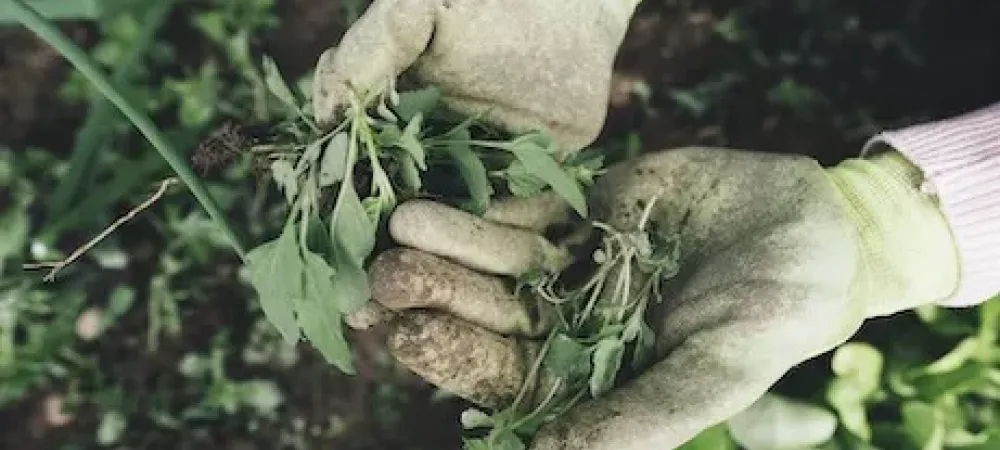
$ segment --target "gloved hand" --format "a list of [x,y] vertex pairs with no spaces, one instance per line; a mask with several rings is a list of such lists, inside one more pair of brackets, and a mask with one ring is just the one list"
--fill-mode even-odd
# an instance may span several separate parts
[[[663,308],[650,321],[657,333],[656,362],[646,372],[596,400],[580,404],[562,418],[542,428],[532,450],[671,449],[749,406],[793,366],[835,347],[853,335],[864,320],[944,299],[958,286],[958,263],[950,231],[933,198],[920,192],[920,171],[895,152],[850,161],[826,170],[809,158],[720,149],[688,148],[654,153],[614,166],[589,192],[594,218],[622,230],[635,229],[648,199],[658,197],[649,220],[655,228],[680,235],[681,272],[664,286]],[[401,205],[390,220],[390,233],[404,247],[379,256],[371,270],[375,304],[391,311],[389,349],[398,360],[434,384],[483,405],[505,406],[521,385],[538,344],[532,339],[545,325],[522,300],[514,298],[502,277],[518,274],[540,263],[557,268],[566,265],[566,252],[537,233],[547,225],[568,219],[568,210],[550,197],[504,203],[481,218],[424,200]]]
[[[892,313],[947,297],[957,285],[958,265],[949,230],[933,200],[918,191],[920,172],[894,152],[868,160],[852,160],[826,171],[810,159],[718,149],[682,149],[651,154],[615,167],[590,191],[593,217],[625,231],[636,227],[645,201],[658,198],[651,220],[655,227],[681,236],[682,272],[664,288],[663,309],[655,315],[657,362],[645,373],[599,399],[582,404],[540,431],[533,450],[670,449],[748,406],[790,368],[845,341],[867,317]],[[467,114],[486,113],[486,119],[513,132],[543,129],[571,152],[590,143],[602,127],[613,59],[637,0],[376,0],[336,49],[325,53],[318,64],[314,87],[314,111],[321,124],[335,121],[347,88],[375,88],[410,67],[420,80],[443,88],[447,106]],[[540,235],[551,224],[571,220],[570,210],[550,196],[499,204],[481,219],[436,203],[416,202],[401,205],[390,220],[390,232],[403,247],[379,256],[371,269],[374,303],[349,319],[355,328],[388,320],[390,350],[398,360],[432,383],[481,405],[501,407],[510,402],[522,384],[546,326],[545,320],[511,292],[509,278],[541,264],[556,270],[569,264],[568,251]]]
[[347,101],[347,89],[376,89],[394,81],[399,74],[411,68],[419,81],[442,88],[444,104],[465,115],[485,113],[484,120],[512,132],[547,131],[565,150],[572,151],[588,145],[603,127],[614,59],[638,0],[375,0],[360,19],[349,29],[338,46],[325,52],[318,62],[314,78],[313,109],[318,122],[325,125],[335,122]]

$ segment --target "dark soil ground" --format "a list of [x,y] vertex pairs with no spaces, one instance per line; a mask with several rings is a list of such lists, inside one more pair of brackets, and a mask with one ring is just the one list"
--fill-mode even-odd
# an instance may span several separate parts
[[[1000,100],[1000,3],[989,1],[868,1],[812,2],[824,15],[800,11],[808,2],[693,0],[647,0],[634,20],[619,57],[616,86],[604,139],[610,141],[636,130],[646,150],[693,144],[726,145],[759,150],[806,154],[829,164],[853,155],[874,129],[855,118],[863,111],[876,126],[893,126],[922,119],[944,117]],[[307,426],[325,424],[330,416],[340,417],[347,431],[335,437],[311,437],[307,448],[352,449],[457,449],[457,415],[464,405],[454,400],[433,400],[433,390],[418,380],[378,362],[379,334],[355,335],[360,348],[358,377],[344,378],[310,355],[286,373],[273,374],[287,391],[288,403],[282,416],[303,418]],[[53,93],[69,69],[57,54],[21,30],[0,30],[0,143],[16,149],[26,145],[56,149],[68,143],[83,111],[63,108]],[[126,388],[138,390],[177,382],[166,375],[187,349],[204,347],[213,330],[240,320],[246,311],[235,301],[185,312],[185,335],[153,356],[137,356],[143,331],[145,312],[138,311],[119,325],[99,352],[110,376],[120,379]],[[342,34],[337,3],[324,0],[280,1],[284,27],[268,39],[269,51],[293,74],[309,70],[320,52]],[[55,431],[39,426],[37,405],[44,392],[0,411],[0,449],[35,450],[92,438],[97,418],[82,414],[71,426]],[[205,435],[163,434],[135,446],[141,448],[211,448],[241,450],[278,448],[282,426],[265,425],[256,433],[220,427]],[[726,74],[735,74],[746,80],[727,92],[702,116],[678,108],[668,93],[677,88],[689,88]],[[788,73],[827,95],[826,104],[804,115],[768,100],[766,91]],[[712,28],[735,7],[743,8],[749,27],[757,33],[753,43],[732,43],[720,38]],[[923,57],[920,65],[911,64],[902,52],[872,48],[873,33],[894,31]],[[798,57],[821,56],[827,60],[822,66],[762,67],[752,61],[754,50],[776,61],[781,54],[799,52]],[[856,15],[864,32],[841,38],[822,39],[831,21],[842,21]],[[811,382],[806,374],[822,371],[820,361],[788,377],[794,391]],[[642,80],[653,92],[646,103],[629,94],[629,85]],[[86,44],[89,36],[86,26],[70,26],[73,37]],[[864,331],[877,340],[881,327],[877,322]],[[813,44],[801,44],[812,32]]]

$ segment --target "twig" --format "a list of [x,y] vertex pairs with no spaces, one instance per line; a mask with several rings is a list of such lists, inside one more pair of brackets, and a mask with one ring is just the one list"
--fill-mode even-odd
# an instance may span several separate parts
[[59,262],[40,262],[36,263],[27,263],[22,265],[23,270],[36,270],[50,268],[48,269],[58,266]]
[[121,226],[134,218],[138,214],[151,206],[165,195],[168,188],[178,182],[178,179],[173,177],[162,180],[157,191],[146,200],[126,213],[85,244],[79,247],[71,254],[66,258],[57,262],[45,262],[23,265],[26,270],[45,268],[51,268],[50,272],[42,279],[47,282],[54,281],[56,275],[64,268],[78,259]]

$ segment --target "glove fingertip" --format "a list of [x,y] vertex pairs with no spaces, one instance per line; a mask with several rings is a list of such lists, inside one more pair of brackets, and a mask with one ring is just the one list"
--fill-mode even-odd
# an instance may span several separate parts
[[401,315],[390,324],[389,350],[396,360],[432,384],[484,407],[501,408],[509,404],[516,395],[523,382],[526,366],[525,353],[517,340],[501,336],[479,327],[444,314],[420,311],[410,311]]
[[314,119],[321,127],[326,128],[336,123],[339,109],[341,109],[341,101],[337,92],[342,90],[343,82],[341,78],[334,69],[337,47],[331,47],[322,53],[316,65],[314,80],[312,88],[312,106]]
[[395,316],[394,312],[375,301],[369,301],[359,310],[349,313],[344,316],[344,321],[351,329],[358,330],[366,330],[390,322]]

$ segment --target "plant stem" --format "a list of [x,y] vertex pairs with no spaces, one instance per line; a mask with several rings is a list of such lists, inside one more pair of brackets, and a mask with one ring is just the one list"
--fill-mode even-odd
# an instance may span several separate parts
[[127,101],[111,84],[105,75],[101,73],[88,55],[56,27],[22,0],[10,0],[12,15],[27,28],[51,45],[68,60],[112,103],[136,126],[189,189],[216,225],[222,228],[240,258],[245,260],[245,251],[225,217],[201,181],[184,161],[177,150],[171,145],[147,115],[141,112]]

